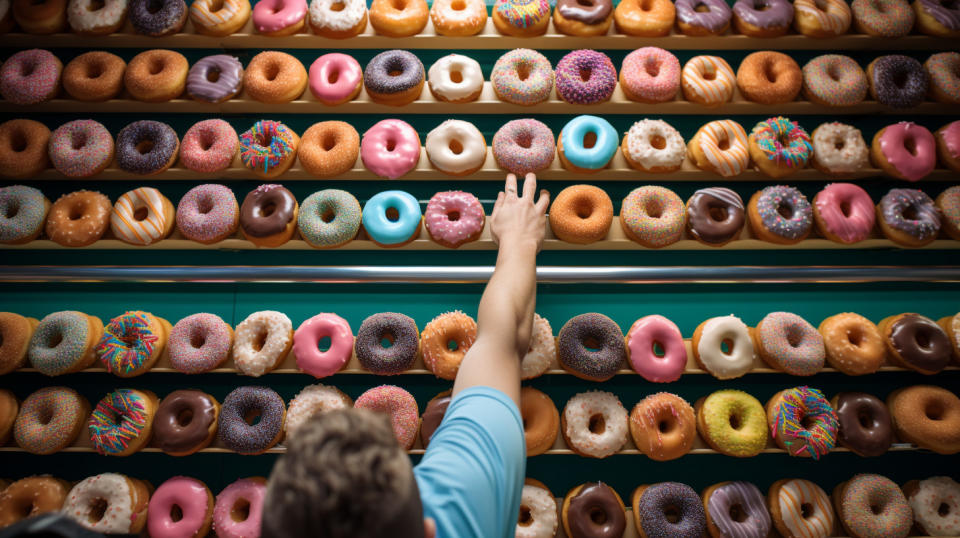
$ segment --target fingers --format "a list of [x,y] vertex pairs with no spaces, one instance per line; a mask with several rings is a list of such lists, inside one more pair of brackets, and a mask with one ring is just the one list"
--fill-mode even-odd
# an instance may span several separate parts
[[536,188],[537,182],[535,174],[531,173],[527,173],[525,177],[523,188],[522,198],[532,201],[535,193],[536,193]]
[[507,175],[505,185],[505,193],[509,196],[517,196],[517,179],[515,175],[511,173]]
[[505,199],[505,192],[499,192],[493,208],[491,216],[496,215],[501,207],[504,199]]
[[539,198],[535,204],[535,208],[539,214],[544,215],[548,209],[550,200],[550,195],[548,191],[544,189],[541,189]]

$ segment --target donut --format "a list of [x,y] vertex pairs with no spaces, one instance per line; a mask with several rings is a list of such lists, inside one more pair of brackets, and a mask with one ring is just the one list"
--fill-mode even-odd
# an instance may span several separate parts
[[724,455],[744,458],[756,456],[767,447],[768,440],[766,414],[763,405],[753,396],[739,390],[723,389],[712,393],[696,402],[696,429],[704,440],[711,448]]
[[859,129],[849,125],[836,122],[828,122],[818,126],[811,134],[811,142],[813,147],[812,166],[820,172],[833,176],[845,176],[866,168],[869,164],[869,150]]
[[121,28],[125,22],[128,2],[124,0],[112,0],[99,4],[89,0],[70,0],[67,6],[67,21],[74,32],[81,35],[107,35],[115,32]]
[[814,0],[795,0],[793,5],[795,12],[794,24],[798,32],[808,37],[821,38],[837,37],[846,33],[852,22],[852,11],[845,0],[824,0],[821,4]]
[[788,0],[737,0],[732,7],[734,27],[741,33],[750,37],[772,38],[784,35],[790,27],[794,17],[794,6]]
[[471,123],[460,120],[446,120],[427,134],[425,142],[426,154],[431,164],[436,168],[444,173],[456,176],[462,176],[471,174],[481,169],[486,161],[487,151],[485,139],[480,131]]
[[741,536],[747,538],[761,538],[769,535],[773,524],[766,506],[764,496],[754,484],[741,481],[717,483],[707,488],[702,495],[705,512],[707,528],[711,536],[719,538],[726,536]]
[[813,213],[811,205],[803,194],[793,187],[779,185],[766,187],[751,197],[747,211],[751,228],[759,239],[777,244],[795,244],[807,238],[811,230],[813,222]]
[[580,378],[595,381],[605,381],[613,377],[621,368],[626,358],[626,347],[623,335],[618,325],[608,317],[597,313],[586,313],[571,318],[561,329],[557,341],[558,357],[560,365],[570,373]]
[[[450,54],[439,59],[430,66],[427,76],[428,86],[432,95],[439,101],[458,103],[472,102],[479,98],[483,88],[484,79],[479,63],[471,58],[457,54]],[[484,7],[484,17],[486,17],[486,12]],[[445,0],[449,3],[453,0]]]
[[161,449],[164,453],[174,456],[187,456],[207,447],[217,435],[217,421],[220,407],[218,402],[210,395],[198,390],[176,390],[164,397],[157,408],[153,423],[153,444]]
[[258,0],[252,11],[253,25],[260,34],[272,37],[279,37],[292,35],[301,31],[305,27],[307,12],[307,0]]
[[551,8],[548,0],[496,0],[491,10],[491,14],[495,27],[501,34],[518,37],[530,37],[542,35],[546,32],[550,21]]
[[706,124],[701,127],[687,145],[688,155],[694,165],[701,169],[718,174],[724,177],[732,177],[738,175],[748,167],[750,159],[746,132],[740,124],[732,120],[716,120]]
[[316,384],[304,387],[289,403],[284,428],[287,439],[291,436],[312,418],[320,414],[339,409],[348,409],[352,407],[353,403],[350,397],[334,387]]
[[[354,337],[348,322],[340,316],[330,313],[320,313],[304,321],[295,331],[292,350],[297,362],[297,367],[302,371],[317,378],[328,377],[343,368],[352,356],[352,352],[354,345]],[[330,343],[328,348],[324,351],[320,351],[320,344],[323,339],[329,339]]]
[[[819,105],[834,106],[853,106],[865,100],[869,87],[867,75],[855,60],[847,56],[836,54],[827,54],[816,57],[805,64],[802,69],[802,94],[808,100]],[[813,4],[814,0],[797,0]],[[842,3],[837,0],[829,1]]]
[[411,125],[401,119],[386,119],[378,122],[364,133],[360,145],[360,153],[363,164],[369,171],[380,177],[391,179],[397,179],[414,170],[419,162],[421,151],[419,135]]
[[115,146],[117,166],[125,172],[141,175],[154,175],[165,171],[176,162],[179,146],[179,141],[176,133],[168,124],[160,122],[147,120],[141,120],[128,124],[118,133]]
[[[208,103],[222,103],[236,96],[241,90],[244,78],[242,65],[237,57],[226,54],[220,54],[203,57],[191,66],[187,74],[185,87],[187,95],[195,100]],[[249,3],[245,0],[231,0],[223,2],[225,7],[232,2],[236,5],[245,4],[249,10]],[[198,5],[207,5],[214,0],[202,0],[192,4],[191,11]]]
[[923,66],[928,76],[930,95],[934,101],[943,103],[956,104],[960,103],[960,52],[943,52],[933,54],[924,62]]
[[9,373],[20,368],[25,365],[27,353],[33,333],[39,323],[37,319],[23,316],[9,312],[0,312],[0,375]]
[[[391,190],[377,193],[367,201],[362,210],[362,223],[364,230],[372,242],[383,247],[399,247],[419,237],[422,221],[422,216],[418,200],[408,193],[397,190]],[[395,214],[396,220],[390,218]]]
[[960,485],[950,477],[942,476],[937,476],[922,480],[913,480],[906,483],[903,490],[907,497],[912,510],[916,526],[922,534],[946,536],[955,535],[960,532]]
[[852,0],[851,7],[855,27],[860,32],[874,37],[893,38],[899,38],[909,34],[914,24],[915,15],[907,0]]
[[396,439],[405,450],[410,450],[417,436],[419,425],[419,412],[416,401],[410,393],[399,387],[391,385],[382,385],[365,391],[355,402],[355,408],[368,410],[377,413],[382,413],[388,416]]
[[[308,77],[305,68],[294,56],[278,51],[264,51],[253,57],[248,64],[243,76],[243,85],[248,96],[257,101],[270,104],[284,104],[300,98],[303,94],[308,84]],[[284,2],[294,3],[301,0],[259,0],[257,8],[267,3]]]
[[891,189],[881,200],[877,207],[877,220],[885,236],[889,239],[901,245],[913,247],[926,245],[936,239],[941,225],[940,215],[931,198],[921,191],[909,189]]
[[711,318],[703,322],[696,328],[691,341],[694,357],[699,367],[717,378],[722,380],[740,377],[752,370],[755,357],[754,344],[747,326],[737,317],[732,315]]
[[549,127],[536,119],[519,119],[509,121],[496,131],[492,141],[492,151],[497,164],[501,168],[518,175],[539,172],[550,167],[556,155],[555,139]]
[[0,32],[6,33],[13,29],[15,23],[13,15],[10,1],[4,1],[0,7]]
[[246,239],[259,246],[275,247],[286,243],[293,235],[296,229],[299,205],[290,191],[280,185],[274,184],[265,184],[258,187],[246,195],[240,207],[240,214],[239,221],[241,233]]
[[128,13],[128,19],[137,33],[153,37],[162,37],[180,32],[188,16],[188,9],[184,0],[129,0]]
[[167,321],[144,311],[129,311],[112,319],[104,328],[104,333],[94,351],[108,372],[123,378],[137,376],[147,372],[158,361],[164,350],[171,327]]
[[213,523],[212,527],[218,537],[229,538],[240,538],[248,536],[260,536],[263,506],[267,487],[267,479],[260,477],[240,478],[222,490],[216,497],[213,512]]
[[555,365],[557,358],[556,343],[551,326],[548,320],[535,312],[528,349],[521,361],[521,379],[527,380],[538,377],[547,371],[551,366]]
[[680,64],[676,57],[666,50],[656,47],[643,47],[628,54],[624,59],[621,67],[619,81],[625,95],[628,99],[644,103],[660,103],[674,100],[680,89]]
[[189,10],[189,17],[196,31],[201,34],[217,37],[227,36],[238,31],[245,26],[251,15],[251,9],[249,0],[225,0],[221,1],[207,0],[196,0],[191,3]]
[[338,39],[348,38],[359,34],[365,30],[368,20],[367,3],[362,0],[311,0],[309,7],[309,23],[314,32],[324,37]]
[[490,74],[491,83],[499,100],[514,104],[529,106],[548,100],[553,90],[554,80],[554,72],[549,60],[536,50],[522,48],[510,51],[498,58]]
[[937,198],[935,203],[943,218],[942,224],[943,229],[948,236],[956,240],[960,240],[960,186],[954,186],[943,191]]
[[18,446],[33,454],[45,455],[56,453],[73,444],[85,426],[90,409],[90,403],[73,388],[48,386],[33,392],[21,403],[13,427],[13,436]]
[[[358,96],[363,86],[363,74],[359,63],[351,56],[339,53],[330,53],[319,56],[311,65],[308,74],[308,84],[312,95],[326,105],[335,106],[352,100]],[[314,1],[314,5],[318,2]]]
[[823,368],[825,357],[824,341],[817,329],[804,319],[796,314],[785,312],[773,312],[766,315],[758,324],[754,332],[758,354],[771,368],[791,375],[802,376],[814,375]]
[[875,134],[870,150],[870,155],[875,166],[882,169],[884,173],[893,177],[914,182],[918,181],[933,171],[936,165],[936,141],[928,129],[911,122],[899,122],[883,128]]
[[837,414],[820,390],[804,386],[779,391],[766,404],[767,421],[773,437],[779,447],[792,456],[801,457],[810,457],[817,460],[835,447],[838,427]]
[[232,191],[226,186],[213,184],[197,185],[191,189],[181,198],[176,211],[176,218],[177,228],[184,238],[204,244],[213,244],[233,236],[237,229],[239,222],[239,211],[236,199]]
[[936,131],[936,137],[937,151],[940,162],[948,168],[955,171],[960,170],[960,121],[954,121],[942,127]]
[[179,372],[190,374],[208,372],[221,366],[229,358],[234,336],[233,329],[217,315],[208,313],[196,313],[179,320],[172,328],[168,340],[167,349],[171,365]]
[[744,204],[738,193],[724,187],[711,187],[697,190],[686,203],[686,229],[691,237],[701,243],[711,246],[719,247],[739,238],[745,221]]
[[291,320],[284,313],[265,310],[252,313],[236,326],[234,343],[232,352],[235,364],[241,374],[256,377],[261,376],[275,369],[286,357],[292,348],[294,333]]
[[515,532],[515,538],[553,538],[556,534],[559,525],[558,510],[556,499],[547,487],[537,480],[527,478],[521,491],[520,512]]
[[563,241],[579,244],[590,244],[604,239],[607,235],[613,220],[613,207],[612,202],[604,190],[590,185],[574,185],[563,189],[553,200],[548,213],[550,228],[555,236]]
[[[382,375],[398,374],[411,368],[419,353],[420,343],[419,339],[420,333],[413,319],[403,314],[387,312],[370,315],[360,325],[355,340],[355,355],[363,368],[375,374]],[[385,341],[389,342],[388,346],[384,345]]]
[[953,357],[955,362],[960,359],[960,316],[956,315],[940,318],[937,323],[950,338],[953,349]]
[[124,73],[124,84],[127,91],[134,99],[146,102],[165,102],[179,97],[185,90],[189,64],[183,55],[175,51],[159,49],[143,51],[130,60]]
[[157,396],[149,390],[118,389],[109,393],[99,401],[89,418],[87,426],[92,445],[100,455],[127,456],[138,451],[149,442],[152,434],[152,425],[158,405]]
[[29,242],[38,237],[43,228],[51,203],[38,189],[21,185],[13,185],[0,188],[0,243],[13,244],[20,244]]
[[623,199],[619,220],[625,235],[634,241],[648,248],[661,248],[679,241],[683,235],[685,213],[683,201],[671,190],[657,186],[643,186],[633,190]]
[[167,480],[154,491],[149,501],[147,513],[147,529],[151,537],[160,538],[172,538],[180,536],[206,536],[211,530],[214,505],[214,498],[208,487],[202,482],[196,479],[180,476],[176,476]]
[[531,387],[522,387],[520,394],[520,409],[524,430],[527,458],[542,454],[553,447],[559,434],[560,418],[558,411],[551,398],[546,394]]
[[[722,57],[701,55],[692,58],[684,65],[681,75],[681,83],[684,99],[699,104],[710,107],[718,106],[730,101],[733,95],[736,82],[736,78],[731,67]],[[718,2],[726,7],[725,3],[720,0],[708,0],[702,5],[710,5]],[[692,0],[679,0],[678,5],[683,2],[688,2]]]
[[558,0],[553,13],[554,26],[560,33],[574,36],[585,37],[599,36],[607,34],[614,17],[613,4],[611,0],[589,0],[582,3],[578,0]]
[[452,399],[451,390],[446,390],[433,397],[428,403],[421,418],[420,437],[423,447],[428,447],[431,438],[441,424],[443,419]]
[[97,359],[94,349],[101,337],[103,330],[103,324],[99,318],[75,311],[62,311],[49,314],[40,320],[30,340],[27,355],[31,366],[47,376],[54,376],[79,371],[91,366]]
[[[262,454],[275,445],[283,435],[283,426],[286,412],[283,399],[271,388],[259,386],[242,386],[230,392],[222,402],[217,433],[218,440],[227,448],[244,455]],[[260,418],[254,425],[247,421],[256,416]]]
[[773,482],[768,495],[768,502],[771,516],[777,531],[785,538],[825,538],[832,535],[835,525],[835,515],[828,496],[819,486],[807,480],[799,479],[786,479]]
[[861,457],[875,457],[886,453],[893,441],[893,429],[890,414],[883,402],[874,396],[860,392],[842,392],[831,398],[831,404],[836,410],[839,428],[837,440],[840,445],[849,449]]
[[707,526],[704,506],[698,494],[688,485],[675,482],[664,482],[656,484],[640,486],[634,490],[631,501],[636,528],[641,535],[647,537],[669,536],[680,538],[702,538],[706,533]]
[[433,2],[429,12],[434,28],[438,34],[446,36],[472,36],[480,33],[486,25],[487,15],[486,4],[481,0],[468,0],[464,1],[448,0],[438,0]]
[[303,169],[312,175],[321,178],[335,177],[347,173],[356,165],[360,152],[360,137],[356,130],[350,124],[340,121],[325,121],[316,123],[306,130],[301,138],[297,156]]
[[594,50],[583,49],[573,51],[565,55],[557,64],[555,75],[557,96],[567,103],[585,105],[602,103],[609,100],[617,84],[617,72],[610,58],[604,54]]
[[853,313],[841,313],[824,319],[818,328],[823,337],[827,363],[847,375],[863,375],[876,372],[882,366],[886,356],[883,337],[875,324],[861,315]]
[[432,240],[449,248],[457,248],[466,243],[477,240],[483,231],[485,222],[484,210],[480,202],[474,195],[461,191],[446,191],[437,193],[429,200],[424,216],[424,225]]
[[944,388],[926,385],[917,385],[895,390],[887,398],[887,406],[890,412],[895,432],[898,439],[941,454],[954,454],[960,451],[960,399],[954,394]]
[[632,439],[641,452],[655,461],[667,461],[679,458],[688,453],[696,439],[696,419],[693,408],[683,399],[671,393],[659,392],[648,396],[636,404],[630,414],[629,428]]
[[172,232],[175,222],[175,211],[170,201],[158,191],[151,187],[142,187],[127,192],[120,196],[114,205],[110,218],[110,225],[113,235],[124,242],[135,245],[149,245],[165,239]]
[[908,313],[887,317],[878,324],[889,355],[895,364],[928,375],[940,372],[950,363],[952,351],[952,345],[945,331],[934,320],[918,314]]
[[420,336],[421,350],[423,361],[427,369],[440,379],[454,380],[463,359],[476,340],[477,330],[477,325],[474,318],[458,310],[438,315],[425,326]]
[[813,203],[814,221],[821,233],[829,240],[841,243],[852,244],[863,240],[869,237],[873,229],[875,221],[875,211],[873,203],[866,191],[860,187],[851,183],[835,183],[828,185],[815,196]]
[[687,354],[682,335],[678,327],[667,318],[657,315],[647,315],[635,321],[628,332],[625,341],[629,363],[633,370],[648,381],[656,383],[669,383],[679,379],[687,366]]
[[600,117],[588,115],[580,115],[569,121],[562,129],[557,142],[557,148],[561,163],[565,169],[580,173],[593,173],[606,167],[618,149],[618,136],[616,131],[608,121]]
[[74,99],[87,102],[92,101],[105,101],[115,98],[123,90],[123,81],[126,64],[124,60],[114,54],[103,51],[93,51],[81,54],[72,59],[65,67],[62,72],[62,83],[65,91]]
[[27,33],[34,34],[49,34],[56,33],[64,29],[67,23],[66,12],[67,0],[44,0],[36,2],[24,0],[12,0],[12,6],[13,18],[21,29]]
[[649,37],[660,37],[668,35],[672,29],[677,10],[672,2],[660,0],[649,1],[633,0],[619,2],[614,13],[614,23],[618,32],[632,36]]
[[928,77],[919,61],[908,56],[900,55],[887,55],[876,58],[868,64],[866,72],[870,83],[870,93],[873,98],[883,105],[898,109],[915,107],[923,102],[928,92]]
[[351,241],[357,236],[361,223],[361,207],[355,197],[346,191],[334,189],[325,189],[312,194],[305,199],[299,212],[297,226],[301,236],[307,243],[316,248],[334,248],[345,244]]
[[[801,90],[803,78],[799,65],[788,55],[773,51],[762,51],[749,54],[741,63],[737,71],[736,79],[739,90],[747,100],[763,104],[781,104],[794,101]],[[738,0],[737,5],[741,2],[758,0]],[[790,5],[784,0],[778,0],[785,4]]]
[[[12,179],[23,179],[33,177],[48,167],[48,143],[50,136],[50,130],[41,123],[33,120],[23,119],[13,119],[0,124],[0,176]],[[551,133],[551,146],[553,142]]]
[[900,488],[889,478],[874,474],[857,474],[849,480],[838,484],[832,493],[837,516],[846,532],[852,537],[861,538],[880,535],[895,538],[907,537],[910,532],[913,522],[912,510]]
[[63,124],[52,132],[48,144],[48,153],[50,162],[57,171],[69,178],[86,178],[100,174],[114,159],[114,141],[109,131],[101,124],[93,120],[75,120]]
[[140,534],[146,524],[149,498],[152,487],[147,482],[116,473],[105,473],[89,477],[75,484],[64,502],[61,512],[76,523],[89,530],[101,533],[118,534]]
[[[59,89],[62,69],[62,63],[50,52],[43,49],[31,49],[16,52],[7,59],[0,68],[0,93],[4,100],[8,101],[15,105],[33,105],[47,101],[55,97]],[[31,5],[30,9],[36,9],[37,5]]]
[[0,527],[7,527],[25,519],[43,514],[59,512],[67,496],[70,486],[66,481],[48,476],[31,476],[13,482],[0,493]]
[[395,106],[402,106],[414,101],[420,97],[424,82],[424,66],[415,55],[406,50],[388,50],[377,55],[368,62],[363,75],[363,82],[367,93],[374,102]]
[[617,397],[613,393],[593,390],[577,394],[567,401],[561,417],[561,430],[566,445],[574,452],[582,457],[604,458],[614,454],[621,450],[626,442],[629,431],[628,422],[628,414]]
[[373,0],[370,5],[369,12],[369,21],[377,33],[390,37],[404,37],[413,36],[422,32],[426,25],[429,14],[428,6],[425,0]]
[[913,0],[912,7],[916,14],[917,27],[921,32],[932,36],[953,38],[960,37],[960,11],[955,6],[935,0]]
[[575,487],[569,491],[563,501],[560,512],[565,536],[574,537],[601,536],[622,536],[626,528],[626,516],[623,501],[613,488],[601,482],[589,482]]

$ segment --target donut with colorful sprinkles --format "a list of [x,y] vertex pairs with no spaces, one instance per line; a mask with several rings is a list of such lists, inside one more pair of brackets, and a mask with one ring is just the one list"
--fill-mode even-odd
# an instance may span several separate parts
[[97,404],[88,421],[89,436],[96,451],[102,455],[127,456],[138,451],[149,442],[152,432],[152,425],[158,402],[156,395],[148,390],[118,389],[109,393]]
[[759,239],[770,242],[782,244],[794,244],[803,240],[809,235],[813,222],[813,213],[812,206],[803,194],[793,187],[779,185],[766,187],[752,196],[749,203],[747,212],[751,227]]
[[[218,428],[218,440],[229,449],[244,455],[254,455],[264,453],[278,442],[283,435],[286,410],[283,399],[271,388],[259,386],[242,386],[230,392],[222,402]],[[259,414],[259,421],[251,425],[245,418],[255,413]]]
[[808,133],[796,122],[792,121],[785,117],[779,116],[757,123],[748,137],[748,148],[751,157],[760,171],[773,178],[780,178],[788,176],[805,167],[810,159],[813,147]]
[[143,374],[153,366],[163,353],[171,328],[169,322],[150,313],[141,311],[129,311],[113,319],[106,326],[102,337],[96,348],[97,356],[109,372],[121,377],[132,377]]
[[281,122],[269,120],[262,120],[257,122],[240,136],[240,156],[242,164],[252,171],[259,177],[267,179],[276,177],[288,170],[295,160],[299,143],[299,136],[292,130]]
[[772,436],[779,447],[787,451],[790,455],[798,457],[809,457],[817,460],[835,447],[838,428],[837,414],[820,390],[804,386],[779,391],[766,403],[767,420]]

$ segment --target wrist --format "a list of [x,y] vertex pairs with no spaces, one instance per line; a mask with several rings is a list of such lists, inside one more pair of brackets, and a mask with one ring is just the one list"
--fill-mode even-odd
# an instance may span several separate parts
[[539,241],[533,238],[511,237],[500,238],[499,245],[499,256],[528,255],[535,256],[540,247]]

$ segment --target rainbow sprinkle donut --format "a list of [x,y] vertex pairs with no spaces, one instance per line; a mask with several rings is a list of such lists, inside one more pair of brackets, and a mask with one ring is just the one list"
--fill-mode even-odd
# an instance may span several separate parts
[[817,329],[804,319],[796,314],[785,312],[773,312],[764,317],[756,328],[756,340],[761,358],[774,368],[792,375],[805,376],[813,375],[823,368],[825,357],[825,350],[823,338]]
[[159,326],[154,317],[148,313],[140,311],[131,311],[112,319],[105,327],[103,336],[96,347],[97,355],[108,371],[122,377],[131,377],[145,372],[159,356],[163,346],[157,333]]
[[32,187],[20,185],[14,185],[0,188],[0,243],[20,243],[27,242],[37,237],[41,231],[50,206],[50,202],[41,191]]
[[824,396],[822,391],[805,386],[783,390],[773,397],[767,405],[767,418],[771,433],[779,446],[787,451],[791,456],[810,457],[816,460],[834,448],[838,429],[838,419],[836,413]]
[[758,123],[753,129],[749,137],[749,146],[750,154],[760,170],[773,177],[782,177],[806,166],[810,158],[812,150],[811,140],[807,132],[795,122],[783,117],[778,116]]
[[501,127],[493,137],[492,146],[493,155],[499,167],[515,174],[524,174],[530,172],[538,172],[549,167],[553,162],[556,155],[556,148],[552,131],[543,123],[533,119],[519,119],[510,121]]
[[68,177],[75,178],[83,178],[92,176],[100,172],[107,167],[114,157],[114,141],[108,130],[101,124],[93,120],[75,120],[62,125],[52,132],[49,142],[49,156],[52,164],[56,170]]
[[[493,68],[490,77],[495,93],[500,100],[510,103],[528,106],[545,101],[549,98],[554,86],[554,72],[549,60],[539,52],[529,49],[516,49],[505,54],[498,59]],[[519,77],[521,72],[526,74],[526,78]]]
[[864,100],[869,88],[868,80],[866,74],[857,62],[848,56],[834,54],[820,55],[806,63],[802,69],[803,81],[802,90],[807,99],[813,102],[830,106],[849,106],[857,104]]
[[583,49],[570,52],[558,62],[556,70],[556,84],[558,96],[565,101],[572,104],[597,104],[609,100],[617,84],[617,72],[610,58],[604,54],[593,50]]
[[660,186],[644,186],[633,190],[625,198],[622,203],[620,217],[621,224],[625,232],[631,239],[651,248],[657,248],[669,245],[679,240],[684,229],[685,217],[684,202],[672,191]]
[[153,418],[156,410],[156,397],[152,392],[129,389],[119,389],[106,395],[97,405],[88,422],[89,435],[96,451],[102,455],[126,456],[135,452],[143,445],[150,436]]
[[804,195],[793,187],[779,185],[766,187],[762,191],[755,193],[750,202],[750,218],[752,227],[761,239],[789,244],[806,238],[812,226],[812,207]]
[[100,321],[81,312],[73,311],[62,311],[49,314],[40,321],[30,340],[27,354],[31,365],[45,375],[54,376],[76,371],[87,366],[93,357],[88,351],[99,337],[100,329]]
[[14,427],[14,437],[18,445],[32,454],[52,454],[73,443],[79,434],[85,418],[90,409],[87,400],[73,389],[66,387],[45,387],[27,396],[21,405]]
[[240,155],[243,165],[256,173],[265,177],[271,177],[285,171],[295,155],[298,138],[296,134],[280,121],[262,120],[257,122],[240,136]]
[[550,5],[548,0],[497,0],[493,8],[493,10],[499,19],[507,23],[511,28],[515,28],[521,30],[534,28],[541,24],[544,18],[548,18],[550,14]]

